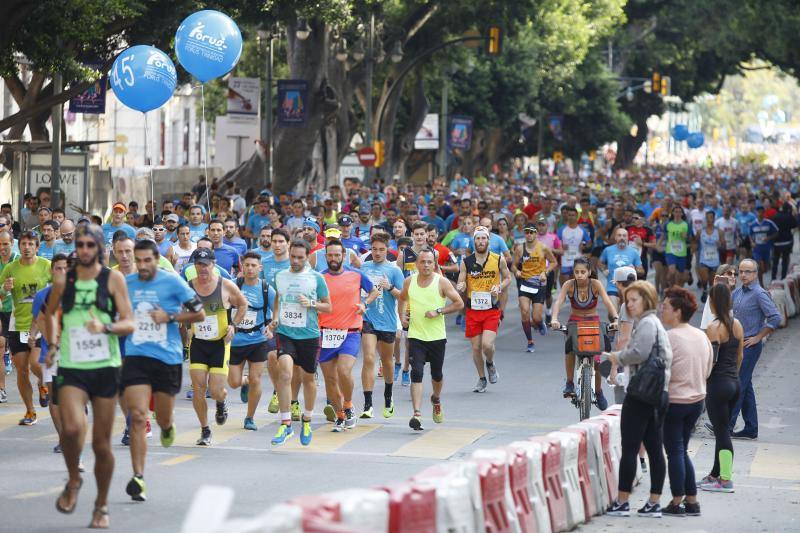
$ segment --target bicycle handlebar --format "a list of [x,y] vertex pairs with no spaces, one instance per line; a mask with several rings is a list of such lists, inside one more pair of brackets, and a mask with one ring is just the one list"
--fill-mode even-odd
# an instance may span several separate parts
[[[600,323],[606,333],[616,332],[618,328],[612,328],[612,324],[608,323]],[[554,331],[560,331],[567,335],[568,329],[568,324],[563,324],[558,328],[550,328]],[[578,322],[572,322],[577,323]]]

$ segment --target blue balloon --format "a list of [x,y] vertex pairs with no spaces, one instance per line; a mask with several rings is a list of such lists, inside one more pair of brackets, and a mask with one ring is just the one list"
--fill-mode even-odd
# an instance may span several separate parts
[[227,73],[233,69],[240,59],[242,48],[242,37],[239,28],[231,18],[220,12],[212,10],[203,10],[192,14],[183,21],[177,30],[175,40],[175,51],[180,64],[190,73],[203,83]]
[[674,126],[672,134],[673,138],[678,141],[683,141],[688,138],[690,133],[687,126],[682,124],[678,124]]
[[128,48],[119,55],[114,62],[111,72],[111,86],[117,99],[130,108],[143,112],[151,111],[160,107],[170,99],[176,87],[177,77],[175,66],[169,57],[163,51],[151,46],[139,45]]
[[686,141],[689,148],[695,149],[701,147],[704,143],[704,135],[699,132],[694,132],[689,135]]

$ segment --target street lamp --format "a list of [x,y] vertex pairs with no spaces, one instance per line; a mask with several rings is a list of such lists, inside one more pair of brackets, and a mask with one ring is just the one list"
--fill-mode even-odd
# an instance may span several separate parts
[[297,24],[297,28],[295,33],[297,38],[303,41],[307,39],[311,33],[311,29],[308,24],[307,20],[304,18],[298,18]]

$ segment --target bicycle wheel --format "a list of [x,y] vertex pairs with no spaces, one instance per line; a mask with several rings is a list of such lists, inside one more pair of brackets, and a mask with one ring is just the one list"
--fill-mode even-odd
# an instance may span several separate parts
[[580,419],[584,420],[590,417],[590,413],[592,402],[592,368],[590,364],[582,363],[580,370],[580,388],[579,393],[580,401],[579,403]]

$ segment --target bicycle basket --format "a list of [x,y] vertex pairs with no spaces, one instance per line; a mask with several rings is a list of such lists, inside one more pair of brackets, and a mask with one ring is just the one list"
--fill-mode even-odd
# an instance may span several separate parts
[[568,325],[569,333],[572,340],[572,346],[574,353],[578,356],[596,355],[602,353],[604,349],[603,337],[601,331],[601,326],[599,322],[578,322]]

